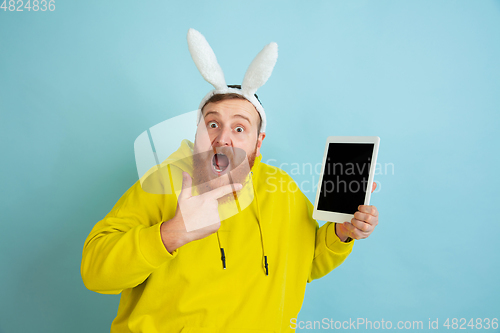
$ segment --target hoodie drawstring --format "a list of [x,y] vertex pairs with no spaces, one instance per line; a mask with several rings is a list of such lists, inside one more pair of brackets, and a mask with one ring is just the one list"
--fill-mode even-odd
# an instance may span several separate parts
[[219,231],[217,231],[217,235],[219,246],[219,247],[221,254],[221,260],[223,265],[223,269],[226,269],[226,260],[224,249],[221,245],[219,233]]
[[264,239],[261,222],[261,217],[258,199],[257,193],[254,186],[254,197],[256,201],[257,209],[258,224],[261,238],[262,252],[263,253],[264,265],[266,275],[267,277],[269,272],[268,269],[268,264],[267,257],[265,252]]
[[[257,210],[257,219],[260,235],[262,251],[264,264],[263,266],[267,277],[269,274],[269,266],[266,253],[265,254],[264,237],[261,222],[261,217],[258,199],[257,193],[254,185],[252,180],[253,194],[254,192],[254,199],[256,200]],[[221,258],[223,269],[226,269],[226,258],[224,249],[222,246],[220,239],[219,231],[217,231],[217,235],[218,243],[221,255]],[[237,202],[238,213],[240,213],[241,209],[239,203]],[[253,172],[251,172],[251,173],[253,177]]]

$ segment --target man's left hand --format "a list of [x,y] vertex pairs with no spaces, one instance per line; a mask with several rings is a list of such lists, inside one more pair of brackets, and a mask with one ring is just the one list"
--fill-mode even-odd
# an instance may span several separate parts
[[[357,240],[367,238],[371,234],[378,223],[378,217],[379,213],[376,207],[372,205],[360,205],[354,215],[354,218],[349,222],[340,223],[336,223],[336,233],[341,241],[345,242],[347,239],[349,237]],[[373,184],[372,194],[376,187],[375,181]]]

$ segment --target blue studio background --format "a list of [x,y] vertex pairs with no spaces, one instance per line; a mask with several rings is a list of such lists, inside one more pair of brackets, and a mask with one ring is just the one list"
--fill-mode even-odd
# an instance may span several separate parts
[[380,224],[368,239],[356,242],[350,258],[331,274],[308,285],[299,321],[320,321],[324,318],[346,321],[362,318],[372,321],[422,321],[427,332],[429,320],[439,319],[440,332],[447,318],[500,318],[499,177],[499,139],[496,132],[500,124],[500,1],[330,1],[218,2],[57,1],[55,11],[36,12],[0,10],[0,133],[2,189],[0,193],[0,332],[107,332],[117,310],[119,296],[102,295],[86,290],[80,277],[80,262],[83,243],[94,224],[106,215],[123,193],[138,179],[132,143],[146,128],[196,108],[211,86],[201,78],[189,54],[185,37],[190,26],[204,34],[216,53],[228,83],[240,84],[248,64],[264,45],[274,40],[279,46],[279,58],[272,77],[258,93],[267,112],[268,127],[262,150],[263,160],[290,173],[311,200],[315,200],[312,185],[319,179],[303,165],[320,163],[327,135],[378,135],[381,139],[377,191],[371,198],[380,211]]

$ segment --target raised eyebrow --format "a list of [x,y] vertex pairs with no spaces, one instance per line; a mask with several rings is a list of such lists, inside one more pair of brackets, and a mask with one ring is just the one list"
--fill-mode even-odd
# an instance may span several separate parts
[[209,114],[213,114],[218,115],[218,112],[214,111],[211,111],[207,112],[204,116],[205,119]]
[[[236,114],[232,116],[235,117],[239,117],[245,119],[250,125],[252,124],[251,120],[247,117],[240,114]],[[208,112],[204,115],[204,119],[205,118],[209,115],[211,114],[218,115],[220,114],[216,111],[210,111]]]
[[249,118],[244,116],[240,114],[236,114],[232,117],[240,117],[246,120],[250,125],[252,124]]

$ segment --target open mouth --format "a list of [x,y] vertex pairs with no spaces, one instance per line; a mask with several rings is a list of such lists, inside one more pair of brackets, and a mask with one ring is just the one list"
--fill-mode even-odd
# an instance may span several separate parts
[[228,157],[224,154],[220,153],[216,153],[212,158],[212,166],[214,170],[218,173],[221,173],[225,171],[229,165],[229,161]]

